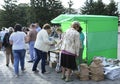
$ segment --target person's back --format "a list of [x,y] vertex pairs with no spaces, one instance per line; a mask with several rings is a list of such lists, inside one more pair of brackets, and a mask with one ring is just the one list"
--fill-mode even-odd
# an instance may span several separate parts
[[6,33],[3,39],[2,47],[3,45],[6,49],[6,47],[11,47],[10,43],[9,42],[10,33]]
[[21,49],[25,49],[25,36],[26,36],[24,32],[21,32],[17,31],[19,32],[14,32],[11,36],[13,39],[12,38],[13,42],[13,50]]
[[10,32],[6,33],[3,39],[3,45],[5,49],[6,59],[6,65],[8,68],[9,65],[10,59],[11,57],[11,62],[13,65],[13,59],[14,61],[12,50],[12,46],[9,41],[9,38],[12,33],[13,33],[14,29],[11,27],[9,27],[8,31]]
[[76,53],[76,48],[78,48],[79,49],[76,44],[79,44],[79,40],[78,42],[77,38],[79,35],[79,34],[75,29],[71,28],[67,30],[64,36],[64,39],[63,40],[61,49],[64,50],[65,50],[72,53],[73,54],[78,55],[77,51]]
[[24,66],[25,62],[25,43],[26,35],[22,30],[22,26],[20,24],[16,24],[14,28],[15,32],[11,34],[9,40],[10,40],[10,44],[12,44],[12,48],[14,59],[14,66],[15,76],[18,77],[19,75],[19,62],[20,60],[21,70],[24,71],[25,70]]
[[29,41],[35,41],[36,40],[37,32],[35,29],[31,29],[33,30],[30,30],[29,35]]
[[29,48],[30,56],[30,60],[27,62],[33,62],[36,58],[35,49],[34,51],[34,46],[36,39],[37,33],[36,29],[36,25],[35,24],[31,24],[30,26],[30,30],[28,34],[29,42]]

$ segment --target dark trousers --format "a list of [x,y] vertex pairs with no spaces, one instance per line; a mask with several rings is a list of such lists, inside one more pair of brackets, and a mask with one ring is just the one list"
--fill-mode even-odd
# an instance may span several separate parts
[[47,52],[44,52],[35,48],[36,56],[35,62],[34,62],[32,70],[33,71],[37,70],[37,66],[40,60],[42,59],[41,64],[42,73],[46,72],[45,66],[46,62],[45,61],[47,56]]

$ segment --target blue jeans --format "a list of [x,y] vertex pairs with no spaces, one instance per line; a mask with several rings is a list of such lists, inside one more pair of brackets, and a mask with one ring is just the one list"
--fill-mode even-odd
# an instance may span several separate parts
[[37,70],[37,66],[40,60],[42,59],[41,65],[42,73],[46,72],[45,66],[46,62],[45,58],[47,57],[47,52],[44,52],[35,48],[36,56],[37,56],[33,65],[32,71],[36,71]]
[[25,56],[26,50],[24,49],[20,49],[22,50],[13,50],[14,62],[14,68],[15,74],[19,74],[19,63],[20,61],[21,70],[24,70],[25,60]]
[[29,44],[30,58],[31,61],[35,60],[36,56],[34,46],[35,41],[30,41]]

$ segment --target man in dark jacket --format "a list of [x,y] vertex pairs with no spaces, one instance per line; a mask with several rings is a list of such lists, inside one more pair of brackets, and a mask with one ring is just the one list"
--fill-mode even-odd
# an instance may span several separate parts
[[11,61],[13,65],[13,57],[12,50],[12,46],[9,41],[9,38],[11,34],[14,30],[12,27],[9,27],[9,32],[5,34],[5,35],[3,39],[3,44],[1,44],[5,47],[6,61],[6,65],[8,68],[9,65],[9,61],[11,56]]

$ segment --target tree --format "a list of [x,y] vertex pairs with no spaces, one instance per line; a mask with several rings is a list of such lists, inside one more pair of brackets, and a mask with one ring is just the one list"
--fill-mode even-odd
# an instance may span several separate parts
[[5,25],[3,24],[4,22],[3,18],[4,12],[1,8],[0,11],[0,29]]
[[0,19],[1,23],[0,26],[2,27],[3,26],[8,27],[12,26],[12,27],[17,23],[19,23],[25,26],[26,26],[29,19],[28,18],[28,14],[27,16],[28,12],[29,7],[28,4],[18,4],[17,6],[16,2],[17,4],[17,0],[4,0],[5,4],[4,6],[3,4],[3,8],[4,8],[1,12]]
[[81,12],[83,14],[87,14],[92,15],[90,14],[95,15],[104,15],[105,13],[105,4],[101,1],[103,0],[97,0],[99,1],[95,2],[92,0],[86,0],[85,4],[86,5],[82,7]]
[[114,0],[111,0],[109,4],[108,4],[106,8],[107,12],[107,15],[114,16],[118,16],[117,5]]
[[92,14],[97,15],[106,15],[106,8],[105,10],[106,5],[101,1],[103,0],[99,0],[96,2],[94,2],[94,13]]
[[14,13],[17,5],[15,3],[18,1],[16,0],[4,0],[5,4],[4,6],[3,4],[3,8],[4,8],[2,12],[1,18],[2,22],[2,26],[9,27],[10,26],[14,26],[16,18],[15,19]]
[[8,27],[13,26],[17,23],[19,23],[25,26],[35,22],[41,23],[39,24],[42,25],[46,23],[50,23],[51,20],[57,16],[62,13],[64,13],[64,7],[63,7],[61,2],[58,0],[29,0],[31,1],[30,6],[27,4],[18,4],[17,6],[17,0],[4,0],[5,4],[4,6],[3,4],[3,10],[0,11],[0,22],[1,20],[0,26],[3,26]]
[[102,2],[102,0],[99,0],[95,2],[92,1],[94,0],[86,0],[85,4],[86,5],[82,7],[81,12],[83,14],[87,14],[91,15],[89,14],[96,15],[111,15],[109,16],[113,15],[111,16],[117,16],[118,14],[117,10],[117,6],[115,2],[113,1],[115,0],[111,0],[111,2],[107,5]]
[[85,5],[81,8],[83,9],[80,9],[82,14],[93,14],[94,10],[93,11],[94,5],[94,1],[92,0],[86,0]]
[[19,23],[23,25],[24,26],[28,25],[29,19],[29,15],[28,17],[29,11],[28,13],[29,7],[29,6],[30,5],[26,4],[20,3],[22,4],[18,4],[16,8],[14,16],[15,14],[16,18],[16,23]]
[[31,10],[29,11],[33,12],[32,16],[34,17],[32,19],[31,17],[31,22],[38,22],[41,26],[46,23],[50,23],[50,20],[54,18],[60,14],[64,12],[64,7],[63,7],[61,2],[58,0],[31,0]]

